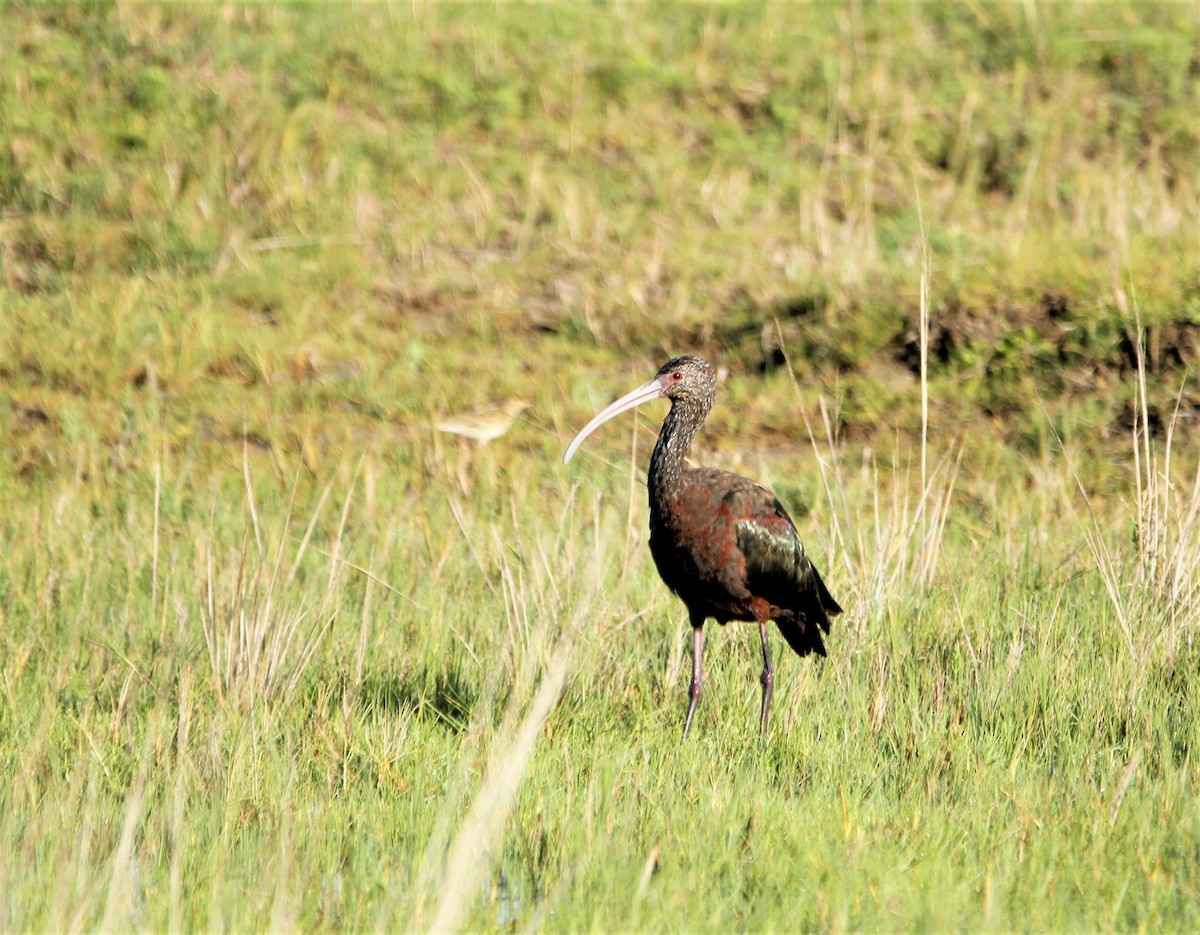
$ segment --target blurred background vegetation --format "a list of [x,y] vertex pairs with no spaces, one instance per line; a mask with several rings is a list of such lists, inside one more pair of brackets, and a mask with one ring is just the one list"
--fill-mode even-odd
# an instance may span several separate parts
[[[841,429],[864,439],[914,428],[920,270],[929,263],[933,424],[951,433],[968,426],[1018,444],[1044,445],[1047,419],[1061,432],[1102,439],[1129,427],[1135,307],[1148,331],[1149,361],[1167,408],[1194,356],[1200,309],[1200,136],[1196,8],[1185,4],[679,4],[654,15],[639,5],[402,4],[7,4],[0,97],[4,336],[1,363],[7,467],[33,477],[114,448],[152,423],[167,426],[171,444],[210,453],[245,439],[311,456],[399,441],[435,412],[514,393],[536,396],[532,419],[566,437],[556,402],[598,367],[638,374],[675,351],[706,353],[736,373],[771,377],[786,358],[803,384],[838,397]],[[803,433],[789,405],[760,401],[756,380],[742,384],[741,421],[781,444]],[[1198,401],[1187,389],[1182,413],[1191,425]]]

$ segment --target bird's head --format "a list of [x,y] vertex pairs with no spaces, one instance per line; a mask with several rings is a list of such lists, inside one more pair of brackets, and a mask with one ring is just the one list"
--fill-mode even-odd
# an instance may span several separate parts
[[663,387],[662,395],[674,401],[710,401],[715,393],[716,377],[712,367],[704,360],[693,356],[685,355],[668,360],[659,370],[655,378]]
[[567,463],[585,438],[603,423],[621,413],[652,400],[664,398],[670,399],[674,408],[677,404],[693,406],[700,410],[700,418],[706,415],[715,393],[716,376],[712,368],[705,360],[692,356],[679,356],[665,363],[651,380],[617,400],[597,414],[577,435],[564,454],[563,462]]

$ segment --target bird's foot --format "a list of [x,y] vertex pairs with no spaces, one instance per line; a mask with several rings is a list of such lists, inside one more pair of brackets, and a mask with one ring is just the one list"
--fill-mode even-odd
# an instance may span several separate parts
[[690,730],[696,707],[702,691],[702,683],[695,679],[691,684],[689,691],[689,702],[682,736],[686,739]]
[[773,694],[774,680],[774,672],[770,669],[764,669],[760,677],[763,691],[760,719],[760,732],[765,734],[769,725],[770,707]]

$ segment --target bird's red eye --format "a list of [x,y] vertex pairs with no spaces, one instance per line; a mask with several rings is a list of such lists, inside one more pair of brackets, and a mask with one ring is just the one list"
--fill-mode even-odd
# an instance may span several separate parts
[[671,375],[671,379],[677,382],[683,378],[682,372],[678,371],[674,371]]

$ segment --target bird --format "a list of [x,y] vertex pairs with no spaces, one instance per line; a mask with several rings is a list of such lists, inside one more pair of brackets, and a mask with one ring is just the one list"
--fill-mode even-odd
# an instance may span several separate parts
[[508,399],[498,404],[495,404],[470,412],[444,418],[435,423],[437,429],[442,432],[459,435],[485,444],[505,434],[511,427],[518,416],[531,405],[525,399]]
[[[472,411],[439,419],[434,424],[439,431],[460,436],[476,443],[459,456],[456,472],[459,487],[466,495],[472,487],[473,466],[476,454],[482,452],[490,442],[506,434],[523,411],[532,405],[525,399],[510,398]],[[494,487],[496,466],[493,460],[488,462],[488,478]]]
[[685,453],[713,406],[717,380],[711,365],[699,357],[684,355],[665,362],[652,379],[601,410],[579,432],[564,453],[563,464],[568,463],[586,437],[611,418],[646,403],[665,398],[671,402],[649,463],[650,550],[663,582],[685,603],[692,629],[692,675],[682,736],[688,737],[703,684],[704,623],[711,618],[723,625],[732,620],[758,623],[763,658],[760,733],[767,734],[775,675],[768,638],[768,622],[773,619],[787,643],[799,656],[827,654],[822,634],[829,634],[831,618],[843,612],[806,553],[793,521],[776,496],[744,476],[708,467],[686,468]]

